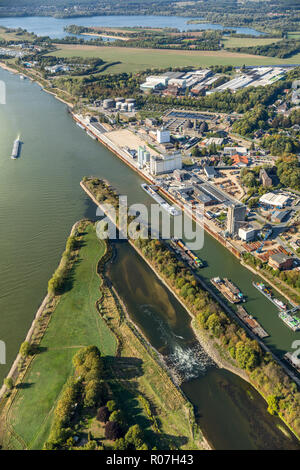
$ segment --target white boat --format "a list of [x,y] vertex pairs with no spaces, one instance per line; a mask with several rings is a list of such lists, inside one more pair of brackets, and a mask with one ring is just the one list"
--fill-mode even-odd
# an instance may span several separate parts
[[96,137],[89,131],[87,131],[87,135],[93,139],[94,140],[96,140]]
[[172,206],[163,199],[150,185],[145,184],[141,184],[142,189],[150,195],[159,205],[171,215],[173,216],[177,216],[181,214],[181,210],[176,208],[177,207]]
[[78,125],[81,129],[85,130],[85,128],[80,122],[76,121],[77,127]]
[[287,306],[280,300],[276,298],[274,298],[274,303],[281,309],[282,309],[286,310]]
[[14,142],[11,157],[11,159],[17,159],[19,155],[21,143],[20,138],[20,136],[19,135],[15,141]]

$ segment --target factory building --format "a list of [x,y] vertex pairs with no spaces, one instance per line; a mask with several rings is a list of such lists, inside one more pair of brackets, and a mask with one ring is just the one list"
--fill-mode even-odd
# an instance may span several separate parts
[[293,267],[293,263],[294,261],[292,257],[287,256],[282,253],[278,253],[278,254],[271,255],[268,262],[269,266],[276,270],[281,270],[290,269]]
[[241,227],[238,230],[239,239],[240,238],[242,240],[247,242],[252,240],[255,238],[256,234],[256,230],[251,226],[249,225],[245,225],[247,226]]
[[260,203],[264,204],[265,205],[279,208],[279,209],[284,207],[287,203],[289,199],[289,197],[281,194],[276,194],[271,192],[265,194],[259,199]]
[[244,222],[245,221],[246,211],[246,206],[242,204],[238,204],[232,203],[228,206],[227,221],[227,230],[229,234],[233,235],[237,234],[239,229]]
[[170,141],[170,134],[169,130],[162,128],[157,130],[157,139],[158,143],[162,144],[163,143],[169,143]]
[[152,175],[156,175],[173,172],[173,171],[178,169],[182,169],[182,156],[180,152],[175,153],[170,155],[156,156],[150,156],[150,172]]

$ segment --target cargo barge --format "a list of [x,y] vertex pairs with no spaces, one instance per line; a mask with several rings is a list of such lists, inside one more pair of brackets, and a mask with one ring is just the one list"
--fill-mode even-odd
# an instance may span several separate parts
[[243,307],[239,305],[237,308],[237,315],[243,323],[245,323],[252,331],[255,334],[260,338],[263,339],[269,336],[269,335],[262,327],[257,320],[252,317]]
[[[242,297],[236,293],[236,289],[240,292],[235,286],[226,279],[222,279],[219,277],[214,277],[216,278],[211,278],[210,281],[217,289],[229,302],[234,304],[239,303],[242,301]],[[231,284],[235,287],[232,290]]]
[[192,266],[193,267],[199,268],[203,268],[205,266],[205,262],[203,261],[190,250],[188,248],[183,242],[182,240],[177,240],[179,239],[172,238],[171,241],[171,245],[174,249],[176,251],[180,253],[181,257],[187,260]]
[[276,298],[273,297],[272,293],[263,283],[259,282],[253,282],[252,285],[257,289],[271,301],[278,309],[282,310],[286,310],[287,308],[286,304],[285,304],[280,300]]
[[158,187],[151,185],[149,185],[145,183],[141,184],[142,189],[148,194],[165,210],[171,215],[173,216],[177,216],[181,214],[181,210],[176,208],[177,207],[172,206],[163,199],[158,193]]
[[279,314],[279,318],[291,329],[295,332],[300,331],[300,318],[283,311],[282,310]]
[[290,313],[293,309],[287,312],[287,305],[277,298],[273,297],[272,292],[262,283],[256,282],[252,282],[253,286],[256,288],[264,295],[280,310],[278,315],[281,320],[291,329],[295,332],[300,330],[300,318]]
[[11,159],[17,159],[19,156],[21,144],[20,137],[19,135],[15,141],[14,142],[11,157]]

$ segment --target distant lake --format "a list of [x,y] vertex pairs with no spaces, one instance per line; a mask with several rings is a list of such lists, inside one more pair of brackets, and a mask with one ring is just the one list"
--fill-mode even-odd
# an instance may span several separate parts
[[[49,17],[14,17],[0,18],[0,25],[11,28],[22,28],[41,36],[48,36],[52,38],[62,38],[68,35],[63,29],[67,26],[73,24],[84,26],[123,27],[135,27],[139,26],[146,27],[162,27],[177,28],[181,31],[190,30],[206,30],[211,29],[218,30],[227,29],[221,25],[208,23],[188,24],[188,21],[196,18],[173,16],[131,16],[122,15],[118,16],[101,16],[83,17],[60,19]],[[235,32],[243,34],[251,34],[257,36],[263,35],[263,33],[251,28],[240,27],[232,28]],[[91,39],[87,35],[84,39]]]

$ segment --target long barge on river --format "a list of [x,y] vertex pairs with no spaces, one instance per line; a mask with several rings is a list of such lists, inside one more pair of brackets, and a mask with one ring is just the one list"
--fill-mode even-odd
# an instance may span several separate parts
[[243,323],[245,323],[253,332],[255,334],[260,338],[263,339],[269,336],[269,335],[262,327],[256,319],[251,315],[240,305],[237,308],[237,315]]
[[203,261],[196,255],[184,244],[182,240],[179,240],[175,238],[171,238],[171,245],[176,252],[179,252],[182,258],[188,261],[188,263],[192,265],[192,267],[200,268],[204,267],[206,263]]
[[20,136],[19,135],[15,141],[14,142],[11,157],[11,159],[17,159],[19,157],[21,144]]
[[275,305],[279,310],[278,316],[287,326],[295,332],[300,331],[300,319],[298,316],[291,314],[292,310],[296,310],[300,307],[295,307],[288,311],[287,305],[277,298],[273,297],[272,293],[269,288],[264,285],[263,283],[259,282],[253,282],[252,285],[257,289]]
[[245,301],[244,297],[241,291],[230,281],[226,278],[222,279],[219,277],[214,277],[216,278],[211,278],[210,281],[223,296],[231,303],[236,304],[242,302],[240,301]]
[[158,193],[159,188],[156,186],[143,183],[144,184],[141,184],[142,189],[149,195],[165,210],[171,215],[173,216],[177,216],[181,214],[181,210],[176,208],[177,207],[172,206],[161,197]]

